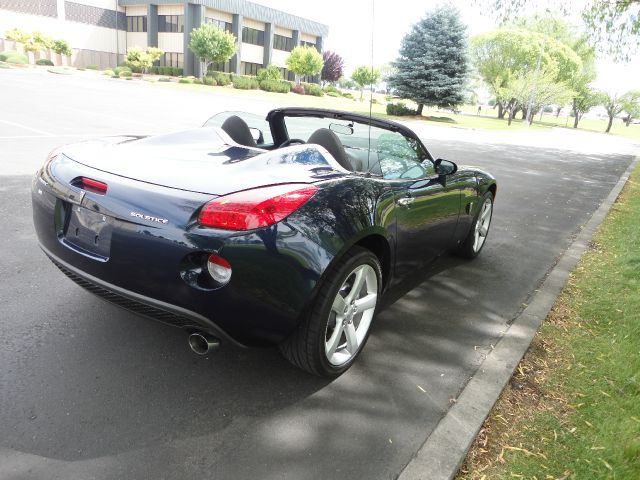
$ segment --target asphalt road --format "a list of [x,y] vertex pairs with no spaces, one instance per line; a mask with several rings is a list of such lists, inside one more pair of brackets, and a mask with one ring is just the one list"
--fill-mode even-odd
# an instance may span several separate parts
[[90,295],[63,276],[38,249],[31,222],[29,189],[30,175],[53,146],[103,134],[159,132],[201,124],[212,112],[227,109],[269,110],[269,103],[99,78],[67,77],[4,70],[0,72],[0,212],[3,226],[0,241],[0,479],[36,478],[159,479],[314,479],[337,478],[380,479],[396,477],[432,431],[507,325],[518,313],[575,234],[595,210],[633,158],[625,154],[597,154],[543,147],[542,141],[523,146],[468,141],[465,131],[425,131],[425,140],[435,155],[480,166],[496,174],[499,185],[492,230],[482,255],[471,263],[448,256],[389,294],[363,355],[350,371],[333,382],[314,378],[290,366],[275,349],[241,350],[226,345],[205,358],[190,353],[184,332],[133,315]]

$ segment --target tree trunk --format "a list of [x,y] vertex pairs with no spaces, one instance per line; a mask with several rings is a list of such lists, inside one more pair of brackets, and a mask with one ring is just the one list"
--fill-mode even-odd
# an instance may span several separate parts
[[502,102],[496,102],[496,104],[498,107],[498,117],[499,119],[503,119],[505,114],[504,106],[503,106]]
[[631,115],[628,115],[626,119],[625,118],[625,123],[628,128],[629,126],[632,118]]
[[609,120],[607,128],[605,132],[605,133],[609,133],[612,126],[613,121],[614,117],[614,115],[609,115]]
[[528,119],[528,111],[527,107],[523,106],[522,109],[522,115],[521,119],[524,120]]
[[556,111],[556,118],[558,118],[561,111],[561,107],[558,107]]
[[419,103],[418,106],[416,114],[419,116],[421,116],[423,111],[423,106],[425,106],[421,103]]
[[515,115],[516,111],[513,107],[509,113],[508,120],[508,126],[510,126]]
[[578,125],[580,119],[578,114],[574,109],[574,116],[575,114],[574,120],[574,124],[573,128],[576,129],[577,129]]

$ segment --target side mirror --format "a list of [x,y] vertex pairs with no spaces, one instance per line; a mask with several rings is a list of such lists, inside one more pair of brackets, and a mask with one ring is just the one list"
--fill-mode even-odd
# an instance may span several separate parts
[[261,130],[257,128],[250,127],[249,129],[251,133],[253,140],[259,145],[263,143],[264,143],[264,138],[263,134]]
[[437,174],[443,176],[450,175],[456,172],[458,168],[455,163],[444,159],[437,159],[435,162],[435,170]]

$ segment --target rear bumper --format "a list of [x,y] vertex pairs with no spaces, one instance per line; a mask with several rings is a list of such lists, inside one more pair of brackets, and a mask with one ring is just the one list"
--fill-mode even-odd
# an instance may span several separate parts
[[145,317],[176,327],[191,330],[202,330],[213,334],[221,339],[242,347],[243,345],[231,337],[217,325],[209,319],[195,312],[127,290],[101,280],[78,269],[58,258],[40,244],[41,248],[53,263],[70,279],[80,286],[104,300]]

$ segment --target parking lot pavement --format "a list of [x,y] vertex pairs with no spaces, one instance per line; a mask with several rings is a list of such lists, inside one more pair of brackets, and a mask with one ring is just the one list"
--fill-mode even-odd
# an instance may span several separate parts
[[[67,280],[39,251],[30,220],[29,177],[49,149],[72,135],[129,133],[138,121],[138,132],[148,133],[201,124],[213,109],[233,102],[227,98],[99,80],[52,78],[11,71],[11,79],[2,74],[3,109],[0,113],[0,214],[4,224],[0,251],[0,478],[174,478],[295,479],[336,478],[395,478],[432,431],[510,321],[516,316],[573,236],[589,218],[633,159],[629,154],[593,154],[543,146],[543,135],[534,147],[461,141],[471,136],[447,137],[432,129],[423,133],[434,155],[481,166],[495,174],[499,184],[493,223],[487,246],[480,257],[471,263],[446,256],[427,271],[417,273],[388,295],[363,355],[350,371],[332,382],[308,376],[287,364],[274,349],[239,350],[225,344],[213,355],[198,358],[188,350],[185,333],[138,317],[99,300]],[[254,110],[269,107],[265,104],[233,108]],[[53,100],[46,109],[42,104],[44,96]],[[21,126],[41,130],[51,136],[29,131]],[[36,83],[41,93],[29,95]]]

